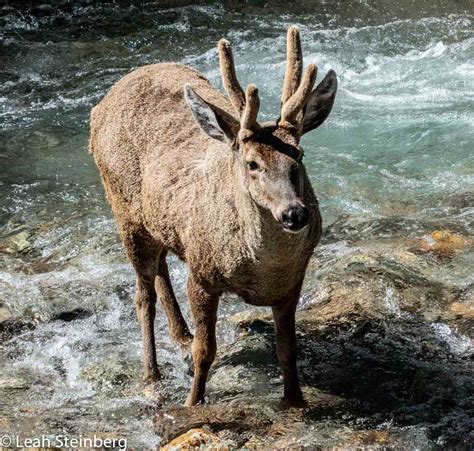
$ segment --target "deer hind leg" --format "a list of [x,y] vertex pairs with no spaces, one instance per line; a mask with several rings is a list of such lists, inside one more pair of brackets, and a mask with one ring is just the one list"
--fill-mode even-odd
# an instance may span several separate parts
[[154,322],[156,314],[156,302],[157,298],[155,289],[154,282],[158,269],[158,262],[159,254],[164,250],[153,239],[144,228],[130,223],[122,223],[119,228],[123,243],[129,258],[135,270],[137,283],[136,288],[135,304],[137,315],[140,325],[143,343],[144,361],[144,378],[146,383],[151,383],[160,380],[160,373],[157,366],[154,327]]
[[186,402],[186,406],[192,406],[204,402],[205,388],[209,370],[215,358],[216,352],[216,335],[215,335],[219,294],[211,294],[193,280],[191,274],[188,281],[188,295],[193,317],[195,322],[195,336],[192,343],[192,350],[194,365],[194,377],[192,387]]
[[157,275],[155,279],[155,287],[168,319],[169,327],[169,332],[172,339],[184,346],[188,346],[191,344],[193,337],[189,330],[181,311],[173,290],[169,275],[166,259],[166,252],[164,252],[160,255]]

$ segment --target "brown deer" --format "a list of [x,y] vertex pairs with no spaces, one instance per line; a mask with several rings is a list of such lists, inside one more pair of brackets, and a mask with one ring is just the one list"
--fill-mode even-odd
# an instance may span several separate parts
[[[152,382],[159,379],[154,338],[155,303],[158,295],[166,313],[172,338],[183,344],[192,344],[195,377],[185,405],[191,406],[204,401],[206,379],[216,353],[215,329],[219,297],[224,292],[236,293],[248,304],[272,307],[275,324],[278,356],[284,376],[284,398],[291,403],[304,403],[297,375],[295,313],[307,265],[321,234],[321,219],[316,198],[302,162],[303,151],[299,144],[301,136],[322,124],[331,111],[337,88],[336,74],[331,70],[315,89],[316,65],[310,64],[302,76],[302,54],[298,28],[293,26],[288,30],[286,74],[284,78],[280,117],[276,122],[258,123],[259,98],[257,88],[250,84],[244,93],[237,79],[230,44],[225,39],[219,42],[220,68],[228,99],[215,89],[203,75],[191,68],[179,64],[165,63],[141,67],[120,80],[92,111],[90,148],[100,172],[127,253],[137,275],[136,307],[143,339],[145,381]],[[194,339],[182,315],[171,285],[166,259],[169,250],[186,262],[189,273],[187,291],[195,328]]]

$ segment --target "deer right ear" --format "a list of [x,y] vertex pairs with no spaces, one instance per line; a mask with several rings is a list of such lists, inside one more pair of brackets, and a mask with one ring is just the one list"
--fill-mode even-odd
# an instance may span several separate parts
[[194,91],[190,85],[186,85],[184,89],[185,99],[192,112],[194,119],[201,129],[210,137],[226,143],[232,143],[236,138],[240,125],[235,118],[225,111],[207,102]]

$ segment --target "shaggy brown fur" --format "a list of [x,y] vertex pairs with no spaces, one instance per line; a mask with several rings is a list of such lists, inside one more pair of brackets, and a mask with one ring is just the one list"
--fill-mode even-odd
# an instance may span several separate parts
[[[109,201],[113,209],[124,246],[137,274],[136,305],[144,343],[145,379],[151,381],[159,379],[154,338],[155,305],[158,294],[168,318],[171,336],[181,343],[192,342],[195,376],[186,405],[193,405],[204,400],[206,378],[216,352],[215,325],[219,297],[224,292],[237,293],[246,303],[272,307],[275,319],[278,356],[283,370],[285,398],[292,402],[302,402],[302,397],[297,375],[294,315],[308,261],[321,235],[321,220],[316,199],[301,161],[300,135],[324,122],[331,109],[337,86],[335,75],[332,70],[312,92],[316,68],[310,65],[300,86],[302,63],[298,29],[292,26],[288,34],[288,64],[280,123],[260,125],[257,121],[259,103],[257,87],[249,86],[244,94],[237,80],[230,46],[226,40],[219,44],[223,81],[232,103],[211,86],[207,79],[195,70],[181,65],[169,63],[141,67],[119,81],[92,111],[90,147],[100,171]],[[195,325],[195,336],[193,340],[174,295],[167,268],[166,255],[170,250],[188,264],[188,296]]]

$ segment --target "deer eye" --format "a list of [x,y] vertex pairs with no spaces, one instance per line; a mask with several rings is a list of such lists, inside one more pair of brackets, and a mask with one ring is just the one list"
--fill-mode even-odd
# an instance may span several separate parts
[[259,165],[258,163],[254,161],[251,161],[247,163],[249,170],[254,171],[259,169]]

